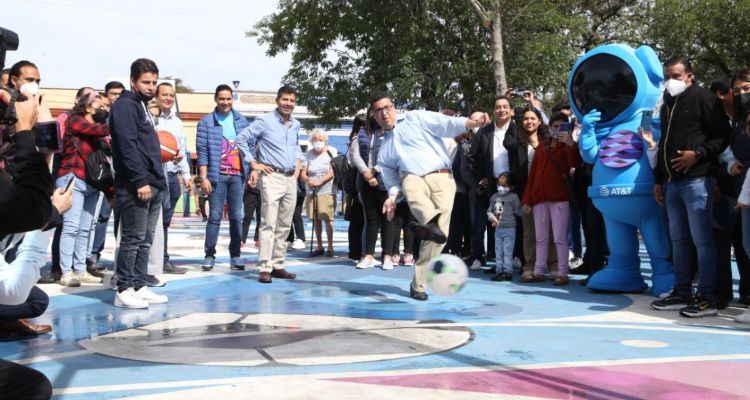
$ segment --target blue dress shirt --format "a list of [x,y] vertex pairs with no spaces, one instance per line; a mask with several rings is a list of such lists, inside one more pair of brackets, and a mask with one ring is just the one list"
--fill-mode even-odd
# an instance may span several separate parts
[[[241,152],[246,164],[246,170],[250,170],[250,162],[257,161],[276,168],[283,168],[288,169],[295,168],[295,161],[302,158],[302,153],[298,141],[301,122],[290,116],[290,123],[287,127],[278,111],[274,109],[274,112],[265,114],[258,117],[245,129],[237,135],[236,143]],[[253,150],[256,143],[258,144],[257,157]]]
[[409,174],[424,176],[437,170],[452,168],[448,150],[442,138],[453,138],[466,131],[465,125],[468,118],[460,117],[450,117],[436,112],[422,111],[412,111],[406,113],[402,119],[398,120],[393,130],[386,132],[383,142],[380,147],[376,168],[382,173],[383,179],[390,196],[403,192],[400,181],[400,174]]

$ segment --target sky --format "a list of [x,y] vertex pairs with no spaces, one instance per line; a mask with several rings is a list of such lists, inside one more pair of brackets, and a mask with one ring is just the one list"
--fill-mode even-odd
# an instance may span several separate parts
[[101,90],[107,81],[114,79],[128,79],[130,62],[141,57],[151,58],[158,65],[161,76],[181,77],[183,82],[197,91],[212,92],[218,84],[240,80],[239,90],[275,91],[289,68],[291,57],[287,52],[271,59],[265,53],[267,49],[245,35],[261,18],[276,11],[278,0],[6,0],[2,0],[0,27],[15,31],[19,36],[19,49],[6,55],[6,69],[17,61],[25,59],[33,62],[39,67],[42,87],[59,88],[76,88],[89,85]]

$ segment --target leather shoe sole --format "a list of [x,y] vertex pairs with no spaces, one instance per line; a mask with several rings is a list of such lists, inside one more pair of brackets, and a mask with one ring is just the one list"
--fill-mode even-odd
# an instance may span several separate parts
[[286,270],[282,268],[283,269],[274,269],[270,274],[272,277],[282,279],[294,279],[296,278],[296,274],[287,272]]
[[428,295],[424,292],[419,292],[415,291],[411,286],[410,289],[410,297],[416,300],[423,301],[429,300],[428,299]]
[[446,243],[447,239],[445,235],[437,226],[437,225],[431,222],[426,224],[420,224],[412,221],[409,225],[410,229],[414,232],[415,236],[421,239],[434,242],[438,244],[442,244]]
[[258,282],[263,283],[270,283],[272,282],[271,273],[267,272],[260,272],[258,280]]

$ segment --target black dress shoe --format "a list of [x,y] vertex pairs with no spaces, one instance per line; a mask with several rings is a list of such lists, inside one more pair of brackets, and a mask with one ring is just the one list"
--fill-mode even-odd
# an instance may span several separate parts
[[590,276],[584,279],[580,281],[579,280],[579,285],[583,286],[587,286],[588,282],[590,278]]
[[286,270],[282,268],[283,269],[273,269],[270,275],[275,278],[286,279],[294,279],[296,278],[296,274],[287,272]]
[[272,282],[271,273],[267,272],[260,272],[258,280],[258,282],[263,283],[270,283]]
[[420,239],[434,242],[438,244],[442,244],[446,243],[447,239],[445,234],[440,230],[436,223],[432,222],[425,224],[420,224],[416,222],[411,222],[409,225],[410,229],[412,230],[416,237]]
[[589,266],[585,264],[581,264],[581,265],[577,267],[570,270],[569,273],[571,275],[586,275],[591,274]]
[[423,301],[429,300],[428,299],[428,295],[424,292],[419,292],[415,291],[411,286],[410,289],[410,297],[416,300]]

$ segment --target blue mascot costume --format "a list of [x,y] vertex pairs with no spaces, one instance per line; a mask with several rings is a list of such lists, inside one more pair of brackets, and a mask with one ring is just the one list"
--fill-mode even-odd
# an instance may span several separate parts
[[643,45],[636,50],[626,45],[612,44],[598,47],[583,55],[575,64],[569,79],[568,86],[571,107],[577,118],[582,121],[579,144],[583,160],[593,166],[592,186],[588,190],[588,194],[596,208],[603,214],[610,253],[608,266],[590,277],[587,287],[595,290],[621,292],[640,292],[648,287],[640,273],[638,230],[642,236],[651,261],[652,273],[652,294],[657,295],[669,292],[675,283],[672,266],[668,260],[670,248],[667,232],[665,210],[657,204],[653,196],[653,171],[648,162],[647,147],[638,133],[644,111],[652,110],[660,97],[660,84],[663,79],[662,65],[652,48]]

